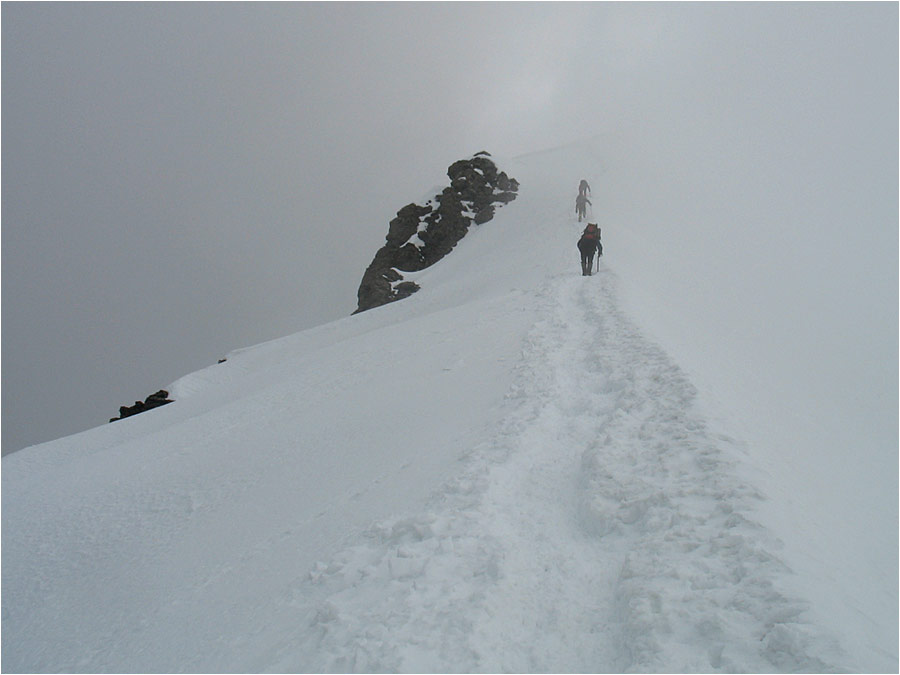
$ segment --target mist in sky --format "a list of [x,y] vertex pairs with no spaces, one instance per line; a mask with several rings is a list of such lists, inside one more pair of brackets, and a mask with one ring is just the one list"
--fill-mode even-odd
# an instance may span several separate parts
[[[119,410],[236,349],[348,315],[356,308],[356,288],[398,208],[432,194],[451,162],[485,149],[501,159],[600,135],[634,151],[630,174],[609,182],[631,187],[595,200],[595,212],[638,198],[673,227],[659,248],[698,259],[697,300],[714,305],[716,296],[702,285],[702,265],[723,266],[752,254],[772,269],[766,294],[810,303],[809,279],[834,278],[831,298],[878,355],[893,351],[896,377],[897,201],[897,5],[892,3],[195,3],[4,3],[2,7],[2,416],[4,453],[104,423]],[[720,301],[746,307],[747,324],[764,319],[739,281]],[[862,361],[861,383],[877,376],[884,363]],[[842,241],[840,259],[821,245]]]

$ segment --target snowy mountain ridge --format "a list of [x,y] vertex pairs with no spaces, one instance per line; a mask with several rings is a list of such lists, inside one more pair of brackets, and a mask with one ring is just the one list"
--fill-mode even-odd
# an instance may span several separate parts
[[[10,671],[122,671],[681,672],[889,670],[898,663],[888,577],[853,578],[837,549],[847,544],[831,515],[803,499],[802,475],[786,463],[776,481],[764,447],[734,435],[706,392],[629,314],[638,305],[632,278],[659,273],[634,251],[614,190],[629,178],[624,149],[602,139],[498,163],[521,181],[519,196],[483,228],[474,228],[441,262],[412,275],[422,290],[403,300],[271,342],[230,353],[226,362],[189,375],[170,386],[175,404],[3,458],[3,669]],[[594,277],[580,276],[573,205],[576,182],[586,176],[594,187],[594,217],[603,227],[606,255]],[[794,505],[781,496],[779,480],[797,485]],[[833,548],[822,553],[820,530],[828,528]],[[785,532],[808,554],[796,557]],[[792,513],[803,514],[809,527],[797,527]],[[819,450],[797,446],[794,456]],[[857,515],[845,501],[846,519]]]

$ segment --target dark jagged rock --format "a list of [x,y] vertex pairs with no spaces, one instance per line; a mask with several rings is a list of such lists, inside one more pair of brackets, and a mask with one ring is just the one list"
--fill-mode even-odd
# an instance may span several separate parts
[[150,395],[142,402],[137,400],[134,405],[129,407],[123,406],[119,408],[119,417],[112,418],[108,421],[113,422],[131,416],[174,402],[174,401],[168,398],[169,394],[166,390],[160,390],[155,393]]
[[419,290],[419,286],[413,281],[404,280],[403,272],[415,272],[429,267],[447,255],[466,234],[472,224],[480,225],[492,219],[496,208],[515,200],[519,185],[517,181],[498,169],[487,152],[482,151],[467,159],[455,162],[447,169],[450,185],[423,206],[413,203],[403,207],[390,222],[385,244],[376,254],[363,276],[358,292],[358,307],[356,313],[402,299]]

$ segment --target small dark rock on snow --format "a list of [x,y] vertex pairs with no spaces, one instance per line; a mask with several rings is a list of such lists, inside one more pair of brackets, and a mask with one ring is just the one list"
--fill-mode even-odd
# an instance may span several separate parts
[[123,406],[119,408],[119,417],[112,418],[108,421],[112,422],[150,410],[174,402],[168,398],[169,394],[166,390],[160,390],[155,393],[147,397],[143,402],[137,400],[133,406]]

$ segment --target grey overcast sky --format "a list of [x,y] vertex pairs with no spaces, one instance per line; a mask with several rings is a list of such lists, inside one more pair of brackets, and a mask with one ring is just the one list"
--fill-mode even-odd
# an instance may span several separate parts
[[[651,138],[671,154],[683,151],[707,120],[778,122],[796,130],[819,127],[809,138],[858,133],[860,153],[896,187],[897,3],[4,3],[2,7],[2,426],[4,453],[104,423],[117,409],[215,361],[226,352],[348,315],[355,307],[355,291],[396,210],[444,182],[447,165],[482,149],[507,157],[607,133],[627,136],[639,121],[644,148]],[[678,138],[687,121],[696,134]],[[804,139],[785,138],[802,152]]]

